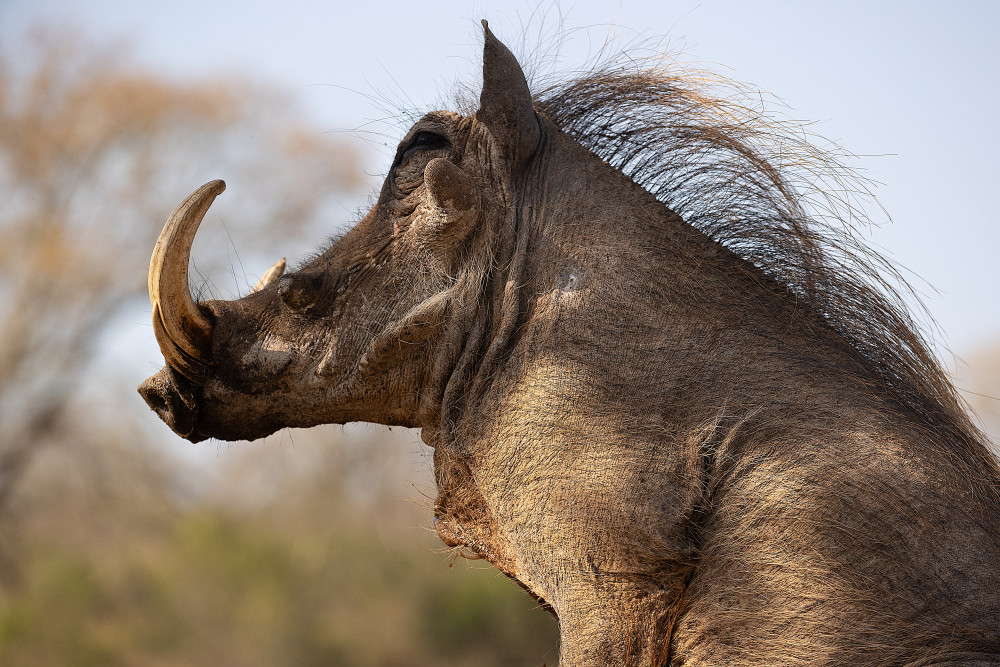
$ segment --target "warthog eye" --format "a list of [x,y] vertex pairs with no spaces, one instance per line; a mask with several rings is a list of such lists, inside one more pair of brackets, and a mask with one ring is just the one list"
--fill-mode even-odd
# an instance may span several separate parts
[[395,163],[397,165],[404,161],[409,156],[418,151],[431,151],[446,148],[450,145],[449,139],[439,134],[428,131],[420,131],[415,134],[408,142],[400,147]]

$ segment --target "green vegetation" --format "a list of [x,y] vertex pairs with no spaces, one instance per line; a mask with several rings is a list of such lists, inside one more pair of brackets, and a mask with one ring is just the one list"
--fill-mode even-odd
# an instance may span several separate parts
[[[415,516],[430,514],[400,496],[356,499],[343,475],[389,474],[406,449],[379,445],[372,436],[359,444],[326,443],[324,454],[298,443],[292,450],[271,444],[232,452],[218,463],[230,474],[272,471],[278,499],[252,509],[234,502],[232,486],[219,497],[192,504],[166,501],[166,493],[133,497],[113,479],[134,479],[138,467],[115,461],[111,485],[96,494],[97,482],[64,473],[74,462],[42,461],[32,489],[15,513],[16,550],[0,600],[0,665],[432,665],[552,665],[557,657],[556,622],[523,591],[487,564],[456,559]],[[272,468],[278,455],[294,460],[306,458],[318,464],[309,474]],[[148,456],[141,449],[109,451],[88,449],[88,457]]]

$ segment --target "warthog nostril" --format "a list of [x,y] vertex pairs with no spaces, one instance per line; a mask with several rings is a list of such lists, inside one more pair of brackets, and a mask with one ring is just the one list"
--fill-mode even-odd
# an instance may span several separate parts
[[198,397],[200,388],[190,383],[168,366],[146,380],[138,388],[138,392],[149,406],[170,428],[183,437],[189,437],[192,433],[198,417]]

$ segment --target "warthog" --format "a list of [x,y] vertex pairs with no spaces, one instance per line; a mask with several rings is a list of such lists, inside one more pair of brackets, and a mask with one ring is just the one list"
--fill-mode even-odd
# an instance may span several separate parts
[[769,133],[726,102],[708,100],[662,69],[606,68],[532,96],[517,60],[485,25],[484,78],[478,108],[468,113],[430,112],[403,138],[374,208],[349,232],[293,273],[277,266],[250,295],[233,301],[194,301],[186,282],[190,248],[199,222],[224,185],[218,180],[198,189],[172,214],[154,251],[149,280],[155,332],[168,365],[139,388],[146,401],[175,432],[190,440],[259,438],[282,428],[363,420],[418,428],[434,453],[436,530],[445,543],[479,555],[524,586],[559,618],[561,665],[1000,664],[1000,476],[996,463],[892,289],[877,279],[878,258],[811,216],[793,182],[760,146]]

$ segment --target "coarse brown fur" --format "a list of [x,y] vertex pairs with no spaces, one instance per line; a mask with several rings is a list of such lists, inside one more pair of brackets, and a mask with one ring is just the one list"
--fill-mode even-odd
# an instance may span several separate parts
[[[717,99],[661,67],[611,66],[532,96],[515,58],[486,30],[483,90],[475,113],[434,112],[419,120],[402,143],[376,206],[351,232],[303,267],[240,301],[201,303],[213,324],[211,349],[204,354],[212,377],[188,379],[169,367],[143,384],[142,394],[173,428],[190,439],[257,437],[285,426],[363,420],[420,427],[433,452],[438,493],[434,522],[443,541],[486,558],[554,610],[561,628],[561,665],[891,665],[1000,664],[1000,471],[891,285],[892,269],[854,239],[849,219],[857,209],[834,198],[807,198],[801,186],[817,175],[839,175],[840,165],[731,98]],[[786,155],[807,170],[787,169]]]

